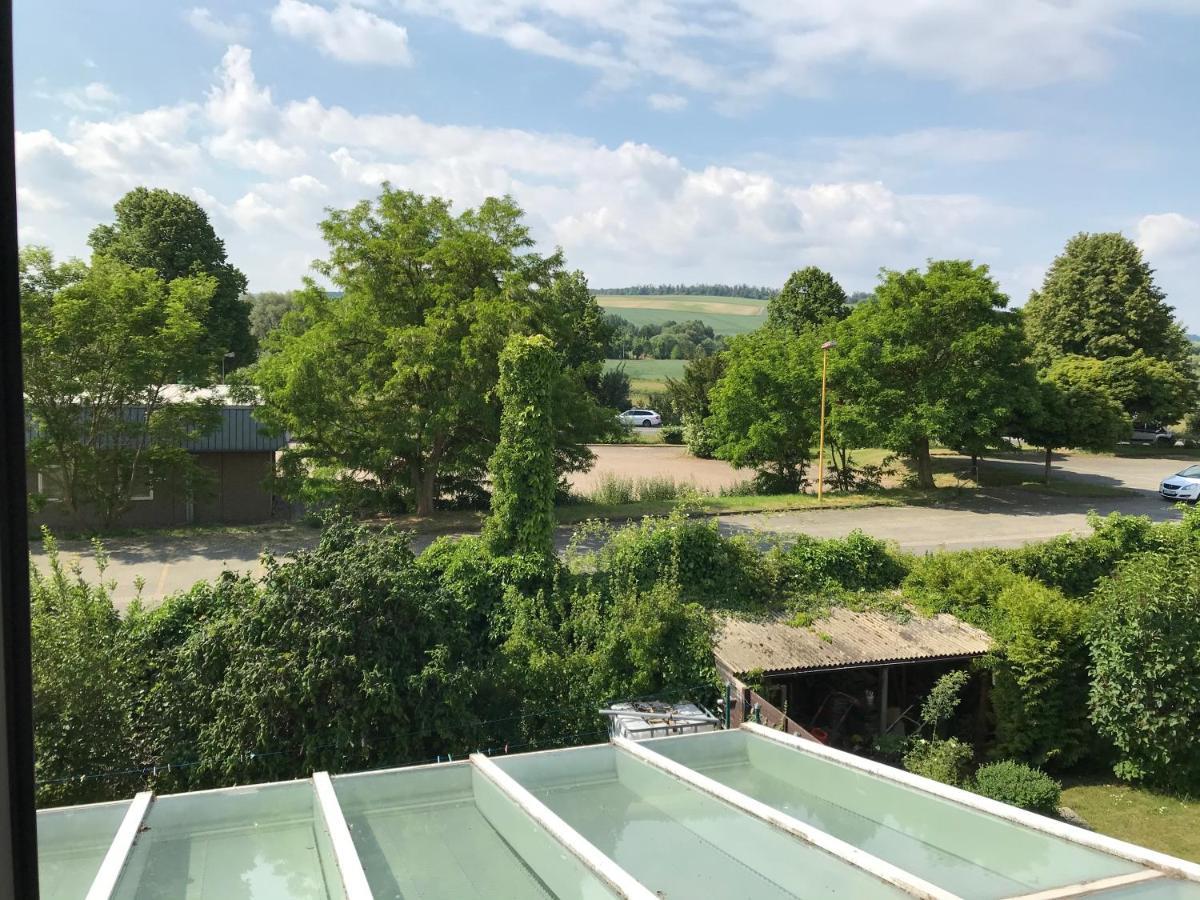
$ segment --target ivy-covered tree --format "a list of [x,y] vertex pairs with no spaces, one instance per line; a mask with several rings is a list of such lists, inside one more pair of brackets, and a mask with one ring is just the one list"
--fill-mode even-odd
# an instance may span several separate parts
[[820,343],[814,335],[797,335],[785,329],[768,327],[735,338],[723,356],[725,370],[710,393],[711,415],[705,423],[716,445],[715,456],[738,466],[758,468],[760,484],[766,490],[783,493],[800,490],[817,436],[820,394]]
[[557,481],[553,448],[555,433],[552,417],[551,391],[558,378],[560,366],[553,344],[542,334],[529,337],[513,336],[500,356],[497,392],[502,406],[499,443],[489,465],[492,491],[491,514],[484,528],[484,539],[490,550],[499,555],[522,553],[549,555],[553,554],[554,510]]
[[969,437],[973,444],[999,444],[1019,402],[1013,388],[1027,380],[1026,347],[1018,319],[1005,309],[1008,301],[984,266],[953,260],[930,262],[927,271],[885,272],[873,300],[856,306],[838,330],[838,346],[829,354],[832,401],[843,440],[854,446],[882,446],[907,456],[913,462],[919,486],[934,487],[930,446],[935,440],[957,445]]
[[198,341],[216,284],[210,276],[199,274],[163,281],[153,269],[137,269],[101,255],[88,266],[76,261],[56,265],[48,249],[26,248],[19,258],[26,406],[34,428],[28,449],[30,463],[44,474],[45,493],[35,496],[35,503],[53,496],[81,526],[94,515],[106,527],[128,510],[135,494],[142,488],[188,489],[198,483],[199,470],[181,442],[216,425],[217,412],[210,404],[175,395],[173,385],[183,373],[204,371],[206,360]]
[[1086,357],[1070,356],[1061,358],[1038,376],[1035,404],[1022,415],[1019,429],[1023,438],[1035,447],[1043,448],[1045,452],[1044,482],[1049,483],[1054,449],[1069,448],[1102,451],[1111,450],[1117,440],[1128,434],[1129,421],[1121,404],[1109,389],[1104,362]]
[[488,198],[477,208],[454,215],[447,201],[385,186],[378,200],[331,212],[322,226],[330,257],[314,266],[343,293],[335,298],[311,281],[293,311],[269,338],[251,376],[262,392],[261,418],[293,436],[292,458],[359,474],[359,483],[385,494],[401,493],[423,514],[431,512],[443,490],[479,489],[500,431],[500,408],[495,393],[500,353],[510,335],[543,333],[554,343],[563,365],[550,390],[557,472],[562,473],[586,466],[592,457],[586,443],[616,426],[586,386],[599,378],[603,363],[603,317],[581,274],[565,270],[561,252],[544,257],[529,250],[533,243],[519,207],[509,198]]
[[219,370],[224,353],[233,352],[235,366],[245,365],[253,359],[255,343],[250,331],[247,306],[241,299],[247,287],[246,276],[228,261],[223,240],[216,234],[204,209],[188,196],[167,190],[138,187],[125,194],[114,206],[115,220],[111,225],[98,225],[89,235],[89,244],[94,252],[120,261],[136,269],[154,269],[165,282],[197,275],[209,275],[214,284],[210,306],[205,312],[199,337],[201,354],[209,371]]
[[830,274],[814,266],[809,266],[792,273],[779,293],[768,301],[767,312],[767,323],[773,326],[785,328],[797,333],[844,319],[850,311],[845,291]]

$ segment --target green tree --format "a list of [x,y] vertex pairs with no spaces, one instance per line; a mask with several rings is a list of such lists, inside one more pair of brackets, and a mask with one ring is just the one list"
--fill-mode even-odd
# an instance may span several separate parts
[[710,415],[710,393],[724,372],[727,358],[723,352],[709,356],[698,357],[688,361],[681,379],[668,378],[666,382],[667,392],[676,411],[683,417],[701,420]]
[[48,250],[27,247],[19,257],[26,405],[34,427],[28,450],[31,464],[45,473],[56,496],[79,522],[93,512],[108,526],[130,507],[131,497],[142,487],[189,490],[198,483],[198,469],[181,442],[217,424],[213,405],[172,396],[172,385],[182,372],[204,369],[198,339],[216,284],[210,276],[194,275],[164,282],[153,269],[136,269],[99,255],[89,267],[75,261],[57,266]]
[[616,426],[586,386],[601,376],[604,333],[602,315],[581,274],[566,271],[560,252],[544,257],[528,250],[532,243],[520,209],[510,198],[485,200],[478,208],[453,215],[447,201],[385,187],[377,201],[331,212],[321,227],[330,255],[314,267],[344,293],[336,299],[310,281],[295,310],[269,338],[251,376],[262,392],[262,419],[291,433],[299,446],[290,455],[315,463],[358,473],[383,494],[396,491],[412,499],[419,513],[428,514],[444,490],[478,490],[499,434],[498,359],[509,335],[544,333],[557,348],[563,367],[550,388],[556,467],[559,474],[586,466],[592,458],[586,443]]
[[1098,730],[1115,744],[1120,758],[1114,770],[1119,777],[1185,793],[1200,790],[1200,755],[1196,751],[1196,722],[1200,720],[1200,567],[1194,549],[1191,553],[1144,554],[1127,561],[1115,575],[1100,584],[1093,601],[1098,611],[1089,639],[1092,658],[1091,717]]
[[260,343],[279,326],[281,320],[296,304],[296,291],[266,291],[243,295],[242,302],[249,305],[248,316],[250,332],[256,342]]
[[1172,423],[1181,419],[1193,405],[1196,395],[1195,375],[1190,367],[1178,365],[1165,359],[1148,356],[1139,350],[1130,355],[1103,359],[1100,373],[1111,394],[1122,404],[1128,417],[1136,421]]
[[125,194],[114,206],[114,224],[97,226],[89,236],[89,244],[96,253],[114,258],[136,269],[153,269],[167,282],[193,275],[209,275],[215,283],[210,306],[205,312],[200,340],[202,357],[210,372],[219,369],[223,353],[233,352],[236,367],[253,360],[255,343],[250,331],[247,305],[241,300],[248,284],[245,275],[227,260],[224,242],[216,234],[204,209],[189,197],[169,190],[138,187]]
[[723,356],[726,369],[709,395],[712,413],[705,423],[716,443],[715,455],[739,467],[748,466],[758,469],[763,488],[775,492],[794,492],[800,490],[817,432],[820,389],[820,352],[814,335],[798,336],[782,329],[767,327],[735,338]]
[[552,343],[541,334],[530,337],[512,336],[500,357],[497,391],[502,407],[499,443],[490,461],[492,492],[491,513],[484,530],[485,541],[492,552],[499,555],[514,553],[553,554],[554,506],[557,484],[553,447],[555,434],[551,413],[551,391],[558,377],[560,366]]
[[1137,352],[1181,366],[1187,363],[1190,348],[1184,330],[1174,317],[1174,309],[1165,302],[1165,293],[1155,284],[1152,271],[1134,242],[1118,233],[1080,233],[1069,240],[1063,253],[1055,259],[1047,273],[1041,290],[1033,292],[1025,308],[1025,322],[1036,363],[1043,368],[1063,355],[1079,355],[1102,359],[1129,356]]
[[1129,421],[1123,408],[1108,387],[1104,363],[1087,357],[1070,356],[1059,359],[1038,376],[1036,400],[1033,409],[1025,411],[1019,430],[1026,441],[1045,450],[1044,482],[1049,484],[1053,451],[1062,448],[1070,448],[1103,451],[1110,450],[1119,438],[1128,434]]
[[792,273],[779,293],[768,301],[767,322],[772,326],[785,328],[797,333],[844,319],[850,311],[845,291],[830,274],[814,266],[809,266]]
[[938,440],[954,445],[999,444],[1019,402],[1013,388],[1027,379],[1026,347],[1017,317],[1005,310],[1008,301],[984,267],[965,261],[933,261],[926,271],[885,272],[874,298],[857,306],[839,328],[838,348],[830,354],[831,395],[842,440],[853,446],[882,446],[907,456],[914,464],[919,486],[934,487],[930,445]]

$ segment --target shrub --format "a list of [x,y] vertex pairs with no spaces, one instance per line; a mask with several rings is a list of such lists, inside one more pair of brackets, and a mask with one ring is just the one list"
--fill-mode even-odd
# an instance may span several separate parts
[[684,430],[683,426],[675,425],[665,425],[661,428],[661,432],[664,443],[675,445],[682,445],[684,442]]
[[939,552],[920,557],[913,562],[902,586],[903,595],[928,613],[947,612],[985,629],[990,626],[994,613],[993,607],[1000,594],[1019,577],[1005,565],[1003,552],[992,550],[969,550],[956,552]]
[[1023,809],[1050,815],[1056,813],[1060,801],[1061,785],[1051,777],[1038,769],[1016,761],[1002,761],[984,765],[978,769],[971,787],[974,792],[998,801]]
[[1144,554],[1127,561],[1117,574],[1101,583],[1095,595],[1096,621],[1089,635],[1092,658],[1091,715],[1098,730],[1114,742],[1120,758],[1114,769],[1119,778],[1183,792],[1200,791],[1200,753],[1196,753],[1196,723],[1200,721],[1200,564],[1195,555]]
[[655,476],[634,479],[610,473],[606,473],[599,479],[599,483],[589,496],[590,501],[604,505],[615,505],[639,502],[669,501],[681,498],[691,490],[690,485],[681,485],[669,477]]
[[974,753],[971,747],[956,738],[941,740],[913,739],[903,757],[903,767],[911,773],[952,785],[961,785],[966,783],[973,760]]
[[1089,657],[1086,642],[1087,609],[1080,603],[1066,598],[1056,591],[1024,577],[1016,579],[998,597],[994,630],[995,650],[989,660],[993,673],[992,701],[996,717],[994,754],[1004,757],[1018,757],[1038,765],[1069,767],[1078,763],[1095,744],[1096,734],[1087,716],[1088,674]]
[[1085,597],[1091,593],[1100,579],[1112,573],[1120,562],[1130,555],[1159,547],[1159,535],[1149,517],[1114,514],[1102,518],[1093,513],[1089,517],[1092,534],[1085,536],[1062,535],[1047,541],[1030,544],[1010,554],[1010,563],[1015,570],[1061,591],[1069,597]]
[[789,593],[818,591],[833,586],[855,591],[869,591],[893,588],[901,582],[905,573],[904,565],[889,550],[885,542],[855,529],[846,538],[819,539],[799,534],[795,543],[779,554],[776,560],[782,590]]
[[704,459],[712,459],[717,445],[716,437],[703,418],[693,415],[685,415],[683,419],[684,437],[685,442],[693,456]]

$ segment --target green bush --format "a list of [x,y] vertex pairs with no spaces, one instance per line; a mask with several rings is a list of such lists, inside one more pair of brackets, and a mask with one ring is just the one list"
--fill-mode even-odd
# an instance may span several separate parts
[[956,552],[937,552],[914,560],[902,585],[903,595],[929,614],[947,612],[985,629],[992,624],[994,603],[1003,591],[1018,580],[1018,576],[1006,565],[1003,551],[989,550],[969,550]]
[[992,702],[996,717],[994,755],[1024,759],[1035,764],[1065,768],[1078,764],[1095,745],[1097,737],[1087,715],[1089,653],[1086,645],[1087,609],[1079,602],[1065,598],[1061,593],[1027,578],[1019,578],[1002,591],[996,603],[998,613],[992,633],[996,648],[989,661],[993,674]]
[[661,429],[661,433],[664,443],[668,444],[679,445],[683,444],[685,439],[683,426],[675,425],[664,425]]
[[1063,535],[1047,541],[1030,544],[1009,554],[1010,565],[1018,572],[1059,590],[1069,597],[1082,598],[1091,593],[1100,579],[1112,573],[1121,561],[1134,554],[1161,547],[1161,535],[1148,517],[1114,514],[1102,518],[1093,513],[1088,516],[1092,534],[1084,536]]
[[896,587],[906,575],[904,565],[888,548],[886,542],[869,536],[855,529],[846,538],[820,539],[801,534],[787,550],[779,551],[775,560],[781,590],[786,593],[805,593],[836,587],[854,591],[873,591]]
[[1016,761],[1001,761],[982,766],[977,770],[971,789],[976,793],[1019,808],[1049,815],[1055,814],[1059,805],[1061,794],[1061,785],[1051,777],[1038,769]]
[[1128,560],[1114,576],[1101,583],[1093,600],[1097,618],[1089,633],[1092,659],[1091,714],[1097,729],[1114,743],[1120,759],[1114,769],[1119,778],[1183,792],[1200,791],[1200,757],[1196,744],[1197,724],[1200,720],[1200,563],[1195,555],[1146,553]]
[[716,437],[704,419],[695,415],[685,415],[683,419],[684,439],[692,456],[703,459],[712,459],[717,445]]
[[962,785],[966,783],[973,762],[974,752],[971,746],[955,738],[950,738],[943,740],[929,740],[917,738],[911,741],[903,757],[903,766],[908,772],[952,785]]

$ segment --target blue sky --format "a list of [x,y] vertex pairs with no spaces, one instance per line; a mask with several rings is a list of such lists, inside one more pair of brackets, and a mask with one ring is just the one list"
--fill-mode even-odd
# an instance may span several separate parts
[[375,195],[381,180],[472,206],[489,194],[513,193],[544,248],[559,245],[596,287],[641,282],[722,281],[780,285],[790,270],[811,263],[830,269],[849,290],[869,289],[879,269],[915,267],[930,257],[969,257],[988,264],[1014,302],[1022,303],[1068,237],[1078,231],[1121,230],[1139,242],[1189,329],[1200,333],[1200,182],[1196,170],[1200,137],[1200,3],[1195,0],[842,0],[838,3],[770,0],[426,0],[214,2],[206,6],[114,0],[106,5],[16,0],[18,169],[22,237],[68,254],[84,254],[87,232],[128,188],[144,183],[184,191],[203,203],[254,290],[293,288],[323,250],[316,225],[325,210]]

